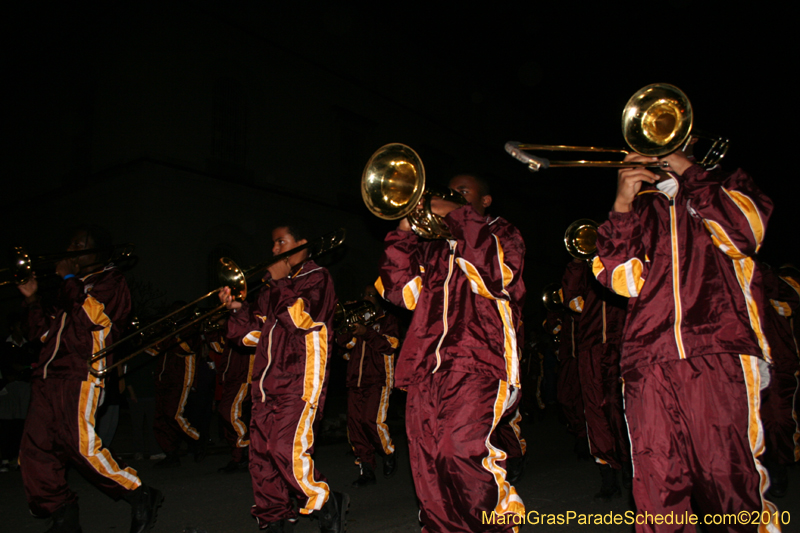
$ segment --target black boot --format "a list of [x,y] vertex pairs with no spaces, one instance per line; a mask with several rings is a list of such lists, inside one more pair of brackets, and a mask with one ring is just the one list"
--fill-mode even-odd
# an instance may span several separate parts
[[376,484],[376,479],[375,474],[373,470],[369,465],[365,464],[360,464],[360,474],[358,479],[353,482],[352,486],[357,487],[362,487]]
[[168,453],[165,458],[157,462],[152,466],[155,468],[166,468],[179,467],[181,464],[180,458],[178,452],[174,452],[172,453]]
[[607,502],[613,498],[621,495],[621,491],[617,481],[616,470],[609,465],[600,465],[601,480],[602,480],[600,491],[594,496],[595,500]]
[[397,467],[396,452],[395,452],[384,457],[383,468],[383,474],[385,478],[389,478],[393,476],[396,471]]
[[344,533],[346,530],[346,515],[349,505],[349,496],[345,493],[331,492],[327,501],[319,512],[319,528],[322,533]]
[[83,533],[79,521],[79,510],[77,500],[66,504],[55,511],[51,516],[53,522],[51,527],[44,533]]
[[270,523],[265,527],[260,530],[270,533],[292,533],[294,529],[292,522],[284,519],[279,521]]
[[154,488],[142,485],[125,498],[131,504],[131,526],[130,533],[144,533],[151,530],[156,520],[158,507],[163,503],[164,498],[161,492]]

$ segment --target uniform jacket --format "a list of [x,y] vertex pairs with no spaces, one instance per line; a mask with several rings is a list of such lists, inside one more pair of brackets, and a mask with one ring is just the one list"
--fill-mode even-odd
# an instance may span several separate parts
[[297,266],[287,278],[271,281],[261,292],[253,306],[245,302],[236,313],[232,313],[228,323],[227,337],[238,342],[243,346],[256,347],[252,378],[253,401],[264,401],[265,392],[272,394],[298,394],[304,401],[316,405],[327,382],[329,374],[328,358],[333,340],[332,325],[336,301],[333,283],[329,272],[311,260]]
[[190,335],[185,338],[178,336],[172,338],[162,343],[159,347],[150,349],[147,353],[158,357],[158,363],[156,369],[156,386],[157,390],[191,388],[195,382],[197,357],[200,348],[199,335]]
[[597,251],[592,268],[598,280],[618,294],[629,298],[621,361],[622,372],[641,366],[718,353],[744,354],[762,356],[769,361],[769,347],[763,336],[763,295],[761,274],[752,257],[762,244],[772,206],[771,200],[762,193],[745,172],[707,171],[695,164],[680,177],[660,181],[657,188],[644,184],[629,213],[612,212],[608,220],[598,228]]
[[523,240],[516,228],[502,218],[481,217],[470,205],[453,210],[444,219],[454,236],[448,240],[424,241],[411,232],[396,230],[387,235],[376,288],[382,296],[396,305],[415,311],[397,363],[396,386],[402,387],[421,381],[425,375],[439,371],[452,371],[483,374],[519,386],[519,364],[516,334],[526,291],[522,278],[525,249]]
[[[28,306],[28,324],[31,337],[40,339],[43,344],[37,367],[32,375],[36,378],[54,378],[74,380],[90,380],[102,385],[102,381],[89,373],[87,361],[94,354],[113,342],[113,338],[120,334],[120,326],[128,316],[131,308],[130,294],[123,275],[111,264],[102,270],[82,277],[72,277],[62,283],[59,291],[57,304],[46,311],[38,301]],[[100,370],[107,366],[107,358],[94,364],[95,369]]]
[[337,343],[349,352],[348,361],[346,387],[364,387],[378,384],[387,385],[390,389],[393,385],[394,371],[394,355],[399,343],[399,327],[397,319],[393,315],[383,313],[371,326],[367,326],[367,331],[363,336],[358,337],[349,332],[337,335]]
[[598,283],[592,274],[591,268],[587,262],[578,262],[571,261],[567,266],[562,281],[562,295],[570,310],[579,314],[578,336],[576,340],[578,352],[589,351],[594,346],[600,344],[611,344],[619,346],[621,341],[625,318],[626,300],[614,294]]

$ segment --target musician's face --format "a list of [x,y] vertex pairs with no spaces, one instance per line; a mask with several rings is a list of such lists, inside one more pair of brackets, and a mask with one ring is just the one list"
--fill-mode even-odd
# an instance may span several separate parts
[[[85,231],[77,231],[72,237],[67,251],[70,252],[91,249],[95,247],[92,237]],[[94,263],[96,260],[96,255],[92,254],[92,255],[81,256],[76,258],[75,259],[79,265],[84,266]]]
[[377,305],[379,304],[377,291],[374,286],[367,286],[363,294],[363,299]]
[[469,175],[460,175],[453,178],[449,183],[449,187],[464,197],[475,209],[479,214],[483,215],[486,209],[491,203],[491,195],[481,195],[480,185],[474,177]]
[[[296,240],[294,236],[290,233],[287,227],[277,227],[272,232],[273,245],[272,250],[273,256],[275,256],[288,251],[307,242],[306,239]],[[307,253],[307,249],[289,257],[289,262],[292,267],[306,259]]]

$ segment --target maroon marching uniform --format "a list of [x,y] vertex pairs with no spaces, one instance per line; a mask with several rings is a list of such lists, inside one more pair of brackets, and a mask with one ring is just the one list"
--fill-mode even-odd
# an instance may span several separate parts
[[[104,382],[90,373],[87,363],[90,356],[110,344],[130,310],[130,295],[123,275],[111,264],[104,270],[81,277],[70,277],[63,282],[59,292],[57,308],[47,311],[37,302],[28,306],[28,320],[31,334],[44,343],[33,377],[32,398],[20,448],[20,463],[23,482],[31,512],[37,516],[49,516],[62,506],[77,501],[77,496],[68,487],[66,479],[66,464],[71,464],[85,477],[114,500],[127,496],[142,485],[137,472],[114,458],[95,433],[95,416]],[[97,371],[106,367],[105,359],[92,365]]]
[[169,455],[176,455],[184,436],[196,441],[200,438],[199,431],[193,427],[184,415],[185,407],[195,379],[197,347],[178,336],[168,340],[163,344],[163,348],[152,348],[146,352],[159,358],[155,375],[156,412],[154,422],[154,430],[157,442],[163,451]]
[[798,404],[800,400],[800,351],[792,330],[792,320],[796,320],[796,314],[800,306],[800,279],[779,275],[769,267],[764,267],[763,270],[766,301],[764,305],[766,314],[764,332],[769,342],[773,362],[769,386],[763,391],[761,411],[766,439],[765,458],[773,465],[787,465],[800,460],[800,422]]
[[394,380],[394,355],[399,343],[399,325],[395,316],[384,313],[369,327],[364,335],[358,337],[346,332],[337,336],[337,343],[349,351],[346,384],[348,388],[348,436],[359,464],[365,464],[374,469],[376,465],[375,450],[390,456],[395,450],[386,421],[390,396]]
[[255,356],[251,349],[247,350],[227,341],[224,336],[216,332],[208,341],[210,348],[220,355],[220,361],[216,368],[222,387],[222,392],[217,409],[225,423],[223,429],[225,438],[231,449],[232,460],[237,463],[248,461],[249,449],[249,426],[251,406],[250,386],[253,364]]
[[[566,309],[562,311],[549,311],[545,323],[545,330],[559,337],[558,350],[558,369],[556,391],[557,399],[566,420],[568,429],[579,441],[584,441],[587,437],[583,400],[579,375],[577,343],[578,335],[578,322],[575,313]],[[563,289],[561,295],[563,301]]]
[[413,233],[399,230],[388,232],[376,287],[381,296],[395,304],[415,311],[398,360],[395,385],[407,389],[406,426],[423,531],[514,531],[513,525],[482,524],[481,514],[524,513],[524,505],[513,486],[506,481],[506,453],[490,443],[490,436],[503,417],[515,410],[519,399],[519,364],[516,337],[525,290],[522,277],[525,247],[518,230],[501,218],[482,217],[469,205],[452,210],[444,219],[453,236],[450,240],[423,241]]
[[562,280],[563,297],[570,310],[579,313],[579,321],[577,345],[579,377],[590,450],[597,463],[606,464],[619,471],[629,459],[627,427],[624,420],[619,374],[619,349],[624,323],[626,301],[613,294],[598,283],[592,274],[588,263],[571,261],[568,265]]
[[[634,471],[633,493],[639,512],[682,515],[691,511],[691,500],[705,513],[775,512],[777,508],[763,497],[768,482],[765,469],[756,458],[763,453],[764,438],[758,410],[760,389],[770,355],[762,330],[763,316],[761,274],[752,257],[760,247],[773,204],[744,172],[707,171],[695,164],[680,176],[661,180],[655,188],[644,182],[630,213],[613,212],[599,229],[593,269],[597,279],[617,293],[629,298],[620,364]],[[695,529],[693,525],[677,524],[659,526],[659,531]],[[637,530],[653,530],[653,524],[637,524]],[[758,529],[778,531],[780,527],[774,523]]]
[[227,336],[245,346],[256,347],[251,389],[253,403],[250,428],[250,466],[255,502],[252,512],[261,526],[296,516],[289,493],[297,497],[301,514],[308,514],[321,509],[332,493],[324,477],[316,469],[313,459],[315,430],[323,409],[329,375],[328,359],[333,338],[332,325],[336,301],[332,279],[326,269],[311,261],[295,266],[287,278],[270,281],[252,306],[246,302],[229,318]]

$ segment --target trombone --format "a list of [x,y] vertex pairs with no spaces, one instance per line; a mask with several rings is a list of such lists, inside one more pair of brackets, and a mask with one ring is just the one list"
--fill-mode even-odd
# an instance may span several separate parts
[[363,201],[372,214],[386,220],[393,220],[407,217],[413,231],[422,238],[431,239],[446,239],[452,236],[442,218],[431,211],[431,198],[435,196],[460,205],[466,205],[466,201],[461,195],[449,190],[445,192],[426,190],[426,178],[424,166],[418,154],[405,144],[393,143],[382,146],[371,156],[362,174],[361,189]]
[[[199,323],[213,319],[226,312],[225,304],[221,304],[203,313],[196,313],[194,317],[182,323],[177,327],[173,327],[178,317],[189,309],[195,307],[199,302],[216,294],[224,287],[230,287],[232,295],[239,300],[244,300],[248,293],[247,279],[262,273],[272,265],[304,250],[308,250],[308,260],[339,246],[344,242],[346,233],[344,227],[275,256],[245,271],[241,270],[234,261],[226,257],[220,258],[219,277],[222,285],[189,303],[93,354],[87,362],[90,373],[102,379],[111,370],[123,364],[141,353],[149,350],[166,340]],[[96,364],[107,357],[125,343],[151,335],[155,331],[157,337],[110,365],[96,368]],[[168,326],[169,331],[157,330],[162,325]],[[259,288],[264,282],[263,281],[250,289]]]
[[693,113],[690,101],[682,91],[673,85],[661,83],[648,85],[635,93],[629,100],[622,113],[622,123],[623,137],[631,150],[585,146],[526,144],[511,141],[505,144],[506,151],[513,157],[526,164],[532,172],[555,167],[631,168],[640,167],[662,169],[668,168],[667,162],[629,162],[614,160],[599,161],[585,160],[562,160],[554,161],[526,153],[532,150],[559,152],[611,153],[627,155],[632,151],[646,156],[663,157],[679,149],[685,151],[699,139],[709,140],[711,144],[706,153],[697,163],[709,170],[717,166],[729,149],[729,139],[696,132],[692,133]]
[[121,250],[116,254],[112,254],[112,258],[107,261],[96,263],[99,264],[107,264],[115,261],[133,257],[134,245],[130,243],[126,243],[107,247],[37,255],[31,255],[22,247],[13,247],[9,253],[9,268],[0,269],[0,277],[7,278],[0,281],[0,286],[11,284],[22,285],[33,279],[34,269],[40,269],[43,265],[54,264],[64,259],[89,255],[111,252]]

